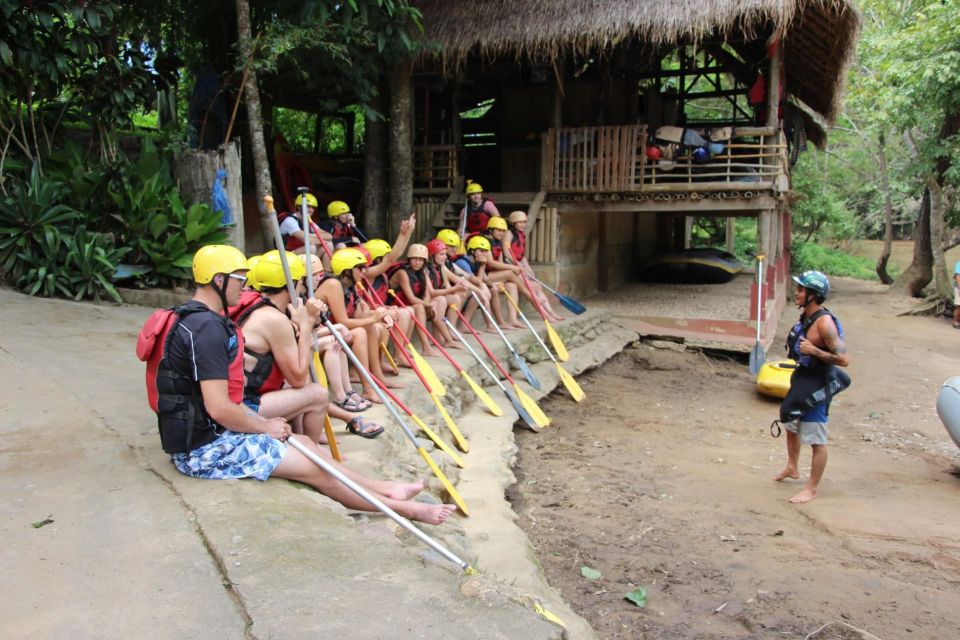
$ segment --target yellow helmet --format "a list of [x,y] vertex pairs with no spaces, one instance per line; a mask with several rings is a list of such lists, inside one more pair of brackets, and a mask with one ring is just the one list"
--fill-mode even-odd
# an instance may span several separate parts
[[520,222],[527,222],[528,218],[526,213],[518,210],[510,213],[508,217],[508,222],[511,224],[516,224]]
[[338,250],[333,255],[331,259],[331,272],[336,276],[340,276],[343,272],[359,266],[366,265],[367,261],[365,256],[357,249],[352,247]]
[[504,218],[497,216],[489,218],[487,225],[487,230],[497,229],[506,231],[508,227],[507,222]]
[[[318,205],[318,200],[313,194],[307,193],[306,196],[306,200],[308,207],[312,207],[316,208]],[[302,194],[297,196],[295,202],[296,208],[301,208],[304,196]]]
[[461,244],[461,240],[457,232],[451,229],[441,229],[437,235],[437,239],[441,240],[446,246],[450,247],[459,248]]
[[483,236],[477,235],[470,238],[467,243],[467,250],[470,251],[477,249],[485,250],[487,251],[491,250],[491,245],[488,239]]
[[330,218],[334,218],[344,214],[351,213],[350,208],[344,201],[332,201],[327,207],[327,213]]
[[[286,286],[286,281],[279,252],[275,249],[262,255],[257,262],[254,271],[254,277],[260,288],[269,288],[278,289]],[[294,282],[304,277],[306,273],[304,264],[295,253],[287,251],[286,256],[291,275]]]
[[195,254],[192,263],[192,268],[194,280],[197,284],[208,284],[217,273],[229,274],[235,271],[246,271],[250,268],[247,259],[237,248],[227,245],[208,245],[200,248]]
[[[323,265],[321,260],[316,253],[311,253],[311,273],[315,275],[323,272]],[[306,268],[306,258],[305,254],[299,254],[298,256],[305,270]]]
[[466,187],[465,193],[468,195],[476,193],[482,193],[483,189],[481,185],[475,182],[470,182]]
[[371,239],[364,244],[364,246],[371,255],[371,260],[375,260],[387,255],[393,249],[389,242],[381,239]]
[[248,258],[248,264],[250,269],[247,274],[247,286],[259,291],[260,286],[255,276],[255,268],[262,256],[260,255],[255,255]]
[[429,254],[428,250],[426,246],[422,244],[411,244],[408,249],[407,254],[407,258],[421,258],[425,260],[429,258]]

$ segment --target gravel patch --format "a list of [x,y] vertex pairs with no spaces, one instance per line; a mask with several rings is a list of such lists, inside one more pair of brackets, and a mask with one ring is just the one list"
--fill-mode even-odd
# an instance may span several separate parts
[[721,284],[634,283],[594,297],[590,300],[610,309],[612,313],[620,315],[664,317],[691,319],[749,320],[751,286],[753,273],[741,273],[729,282]]

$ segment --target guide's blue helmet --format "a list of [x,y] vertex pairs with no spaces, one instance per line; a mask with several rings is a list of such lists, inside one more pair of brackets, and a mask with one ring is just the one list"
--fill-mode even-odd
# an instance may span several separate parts
[[828,277],[820,271],[813,270],[809,270],[794,276],[792,278],[795,283],[807,289],[815,294],[818,303],[822,303],[828,295],[830,287]]

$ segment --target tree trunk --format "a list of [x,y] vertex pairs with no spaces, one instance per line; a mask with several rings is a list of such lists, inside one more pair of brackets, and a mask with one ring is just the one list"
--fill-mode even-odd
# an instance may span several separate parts
[[176,157],[175,172],[179,189],[185,205],[189,206],[195,203],[204,203],[212,206],[213,187],[217,171],[222,168],[226,173],[223,183],[232,220],[226,230],[229,237],[228,243],[245,252],[245,241],[242,203],[241,164],[239,145],[235,142],[231,142],[214,151],[199,149],[187,149]]
[[919,297],[923,288],[932,280],[932,268],[933,260],[930,242],[930,209],[931,199],[929,191],[925,188],[923,194],[919,216],[914,228],[914,250],[911,265],[892,283],[891,290],[898,290],[906,292],[915,297]]
[[394,233],[399,229],[400,221],[413,211],[413,159],[411,121],[412,92],[411,87],[412,61],[408,59],[401,62],[390,70],[390,109],[389,136],[390,172],[389,181],[390,193],[387,218],[388,224],[387,236]]
[[885,152],[885,135],[882,130],[879,135],[879,160],[880,186],[884,201],[885,231],[883,248],[876,265],[876,271],[882,283],[887,285],[892,284],[893,279],[887,271],[887,265],[892,252],[893,226],[893,215],[892,198]]
[[927,180],[927,188],[930,194],[930,239],[932,250],[933,266],[932,264],[934,288],[939,296],[948,300],[952,298],[952,283],[948,276],[945,260],[943,246],[944,228],[945,224],[944,215],[944,198],[942,188],[936,176],[931,175]]
[[[386,194],[388,189],[387,176],[387,126],[382,116],[375,118],[366,115],[364,133],[364,177],[362,203],[363,227],[373,237],[380,237],[392,242],[394,234],[388,233],[387,206]],[[380,114],[384,114],[386,102],[381,92],[376,97],[370,106]]]
[[[256,71],[251,65],[243,86],[254,171],[255,192],[260,213],[261,232],[263,236],[263,247],[274,247],[272,224],[262,200],[263,196],[272,194],[272,183],[264,136],[260,98]],[[248,0],[236,0],[239,51],[243,61],[249,61],[253,56],[249,4]]]

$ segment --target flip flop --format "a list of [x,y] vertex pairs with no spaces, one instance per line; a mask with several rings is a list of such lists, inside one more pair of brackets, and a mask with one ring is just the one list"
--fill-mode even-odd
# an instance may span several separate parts
[[368,439],[372,439],[377,437],[384,431],[384,427],[377,424],[358,415],[346,424],[346,428],[349,432]]

